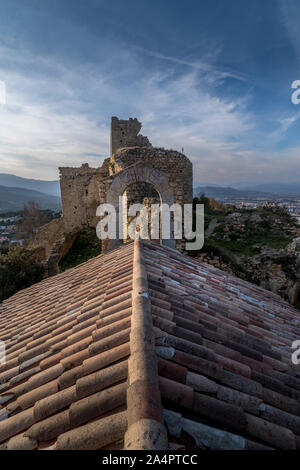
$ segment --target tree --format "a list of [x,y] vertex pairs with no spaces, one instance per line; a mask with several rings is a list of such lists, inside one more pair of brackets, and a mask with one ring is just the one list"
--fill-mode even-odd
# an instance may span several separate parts
[[27,205],[25,203],[21,221],[18,227],[17,234],[18,237],[30,241],[34,239],[36,231],[39,227],[45,224],[49,221],[47,214],[41,211],[38,203],[34,201],[29,201]]
[[28,250],[17,245],[12,245],[7,248],[0,248],[0,302],[9,297],[19,290],[27,287],[39,281],[43,278],[43,268],[36,260],[34,252]]

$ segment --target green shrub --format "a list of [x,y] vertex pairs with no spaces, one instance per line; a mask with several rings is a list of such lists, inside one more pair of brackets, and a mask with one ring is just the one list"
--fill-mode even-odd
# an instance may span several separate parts
[[96,235],[95,229],[86,229],[81,232],[74,242],[71,248],[65,256],[61,259],[59,263],[59,267],[60,271],[64,271],[68,269],[76,266],[100,254],[101,252],[101,242]]
[[9,297],[18,291],[27,287],[39,281],[43,278],[43,268],[36,260],[34,253],[26,249],[19,246],[11,246],[8,248],[0,248],[0,302]]

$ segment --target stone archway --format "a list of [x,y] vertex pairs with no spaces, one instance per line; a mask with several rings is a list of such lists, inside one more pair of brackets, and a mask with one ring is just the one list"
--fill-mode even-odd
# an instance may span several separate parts
[[[142,163],[137,163],[127,168],[118,173],[114,176],[106,195],[106,202],[114,206],[118,215],[120,209],[119,206],[119,197],[122,196],[128,186],[137,183],[146,183],[152,186],[156,190],[160,197],[162,203],[168,204],[170,207],[175,201],[174,194],[167,177],[160,171]],[[108,248],[113,248],[122,243],[120,240],[111,240]],[[163,240],[163,244],[170,246],[175,248],[176,244],[175,240]],[[119,221],[119,217],[117,217],[117,225]]]
[[[128,212],[132,204],[142,204],[145,209],[146,209],[148,218],[144,228],[146,231],[144,234],[147,238],[150,237],[152,229],[155,230],[155,229],[152,225],[152,217],[157,210],[157,207],[161,207],[162,202],[161,197],[152,184],[141,182],[134,183],[127,186],[125,191],[119,200],[122,206],[122,211],[123,239],[124,243],[128,242],[130,238],[128,231],[129,224],[135,219],[135,216],[129,215]],[[156,225],[156,234],[152,233],[156,241],[161,243],[162,239],[162,231],[161,220],[159,220],[159,226]]]
[[119,201],[119,197],[126,189],[130,184],[142,182],[152,185],[154,188],[160,195],[162,202],[170,205],[174,203],[174,195],[169,183],[168,179],[161,171],[141,163],[136,164],[116,174],[107,192],[106,201],[111,204],[117,207]]

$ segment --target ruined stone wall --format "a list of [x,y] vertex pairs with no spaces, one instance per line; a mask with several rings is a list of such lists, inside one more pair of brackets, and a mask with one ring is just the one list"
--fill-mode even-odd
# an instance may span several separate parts
[[[139,135],[141,124],[137,119],[122,120],[113,117],[111,123],[111,156],[105,160],[100,168],[90,168],[87,162],[78,168],[68,167],[59,167],[62,204],[62,216],[59,220],[39,229],[35,242],[36,247],[44,248],[47,257],[55,257],[55,263],[59,262],[59,256],[67,242],[68,234],[76,233],[83,227],[96,227],[99,219],[96,215],[96,210],[99,204],[108,202],[108,194],[113,195],[114,205],[118,204],[118,196],[122,196],[130,184],[137,183],[137,187],[130,190],[130,200],[134,201],[134,190],[136,194],[136,199],[140,199],[144,192],[143,183],[152,184],[160,196],[162,201],[171,204],[176,203],[183,204],[192,202],[193,193],[192,188],[192,164],[186,156],[176,151],[153,147],[146,136]],[[148,197],[150,203],[154,195],[149,190],[145,192],[144,197]]]
[[174,202],[181,204],[187,203],[191,203],[193,198],[193,187],[192,189],[193,173],[192,164],[188,158],[183,154],[179,152],[171,150],[166,150],[161,148],[147,147],[134,147],[136,148],[120,149],[115,155],[114,170],[115,174],[137,163],[141,162],[146,165],[150,166],[162,172],[168,180],[174,195]]
[[90,168],[88,164],[83,164],[80,168],[64,167],[59,168],[60,172],[60,180],[62,204],[62,215],[64,222],[65,231],[69,231],[76,227],[84,225],[95,226],[95,219],[96,209],[99,204],[99,184],[102,179],[107,177],[109,173],[109,159],[106,159],[101,168]]
[[142,125],[136,118],[131,118],[128,120],[120,120],[116,117],[112,117],[111,124],[111,158],[116,153],[119,148],[139,146],[151,146],[148,138],[142,135],[139,135]]
[[134,183],[127,187],[125,194],[127,199],[128,206],[135,203],[139,203],[143,204],[145,199],[145,198],[150,199],[157,203],[160,203],[160,200],[159,195],[155,189],[150,185],[147,183]]
[[[78,227],[85,225],[93,227],[97,226],[96,209],[100,203],[106,202],[106,194],[115,175],[134,164],[141,162],[164,173],[174,194],[174,202],[182,204],[192,202],[192,165],[188,158],[179,152],[153,148],[147,138],[139,135],[141,125],[137,119],[131,119],[124,121],[113,116],[111,126],[111,148],[114,153],[111,157],[106,159],[100,168],[90,168],[88,164],[83,164],[80,168],[66,167],[60,167],[60,178],[62,205],[62,213],[63,223],[66,233]],[[114,152],[121,145],[127,147]]]
[[50,256],[53,245],[59,240],[64,238],[64,234],[65,230],[62,218],[57,218],[39,228],[34,241],[34,247],[44,247],[44,257],[46,260]]

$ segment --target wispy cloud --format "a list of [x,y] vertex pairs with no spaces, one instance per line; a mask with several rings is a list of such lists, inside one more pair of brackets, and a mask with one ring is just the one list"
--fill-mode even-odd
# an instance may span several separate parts
[[[140,52],[164,61],[167,61],[175,64],[187,66],[188,67],[200,71],[201,73],[208,74],[212,75],[214,80],[221,80],[227,78],[233,78],[240,81],[247,82],[247,78],[242,74],[228,68],[217,66],[202,60],[193,60],[183,59],[176,57],[163,54],[159,52],[145,49],[139,46],[136,46],[135,49]],[[215,51],[214,57],[218,56],[221,51]],[[209,55],[210,60],[212,60],[212,54]]]
[[[124,112],[123,105],[142,120],[146,129],[155,144],[180,148],[184,146],[188,152],[192,151],[192,157],[197,160],[203,144],[207,145],[212,142],[220,144],[228,139],[232,134],[239,135],[248,129],[250,124],[248,114],[241,112],[244,108],[243,100],[227,101],[212,95],[208,90],[211,80],[202,69],[193,68],[178,75],[171,70],[161,72],[159,69],[141,73],[138,54],[134,51],[124,50],[125,59],[131,66],[129,77],[125,77],[112,68],[109,73],[99,65],[74,66],[71,70],[58,61],[53,61],[48,58],[35,56],[24,50],[20,58],[20,51],[1,47],[0,52],[3,65],[9,62],[9,66],[2,68],[1,74],[7,85],[7,105],[0,110],[0,134],[2,165],[2,170],[30,176],[42,177],[57,176],[57,166],[81,164],[84,159],[93,165],[100,165],[100,160],[96,155],[108,155],[109,132],[108,128],[110,115]],[[123,80],[121,89],[119,80]]]
[[[252,150],[251,137],[259,125],[254,114],[248,110],[251,95],[236,96],[222,96],[216,91],[221,81],[229,77],[244,80],[239,75],[215,66],[214,63],[187,61],[155,52],[147,54],[168,63],[168,68],[154,62],[149,68],[142,65],[145,51],[121,45],[106,48],[107,59],[94,63],[79,63],[69,66],[61,60],[30,53],[17,47],[0,47],[0,78],[7,84],[7,105],[0,108],[0,140],[1,172],[9,172],[24,176],[49,179],[58,177],[57,166],[78,166],[87,161],[92,166],[99,166],[105,155],[109,155],[109,122],[111,114],[124,118],[137,116],[144,124],[143,133],[148,136],[154,145],[183,150],[193,160],[195,181],[222,182],[257,178],[265,173],[275,179],[284,174],[297,174],[297,150],[284,154],[285,164],[279,154]],[[292,125],[292,117],[281,123],[282,131]]]
[[[92,111],[90,101],[85,99],[93,89],[96,93],[100,89],[105,92],[110,87],[103,78],[80,68],[72,72],[62,64],[40,57],[34,57],[29,53],[22,54],[22,59],[17,51],[1,47],[0,52],[2,64],[1,76],[7,85],[6,104],[0,108],[0,139],[1,171],[12,172],[25,176],[57,178],[58,173],[57,166],[73,166],[80,165],[83,159],[93,165],[98,166],[103,159],[97,156],[108,154],[108,122],[99,123]],[[8,57],[10,66],[5,68]]]
[[280,120],[279,121],[281,127],[280,132],[283,137],[289,129],[299,120],[300,116],[300,112],[297,112],[291,116],[284,118]]

